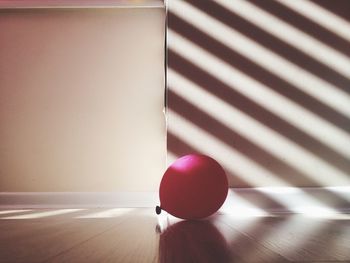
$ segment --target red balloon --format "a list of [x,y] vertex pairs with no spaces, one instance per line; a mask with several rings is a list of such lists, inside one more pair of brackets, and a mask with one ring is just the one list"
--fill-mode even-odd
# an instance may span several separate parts
[[221,207],[227,196],[228,190],[228,181],[224,170],[217,161],[210,157],[204,155],[192,154],[181,157],[176,160],[165,172],[161,181],[159,194],[160,200],[160,207],[156,207],[157,214],[164,210],[176,217],[184,219],[198,219],[207,217],[213,214]]

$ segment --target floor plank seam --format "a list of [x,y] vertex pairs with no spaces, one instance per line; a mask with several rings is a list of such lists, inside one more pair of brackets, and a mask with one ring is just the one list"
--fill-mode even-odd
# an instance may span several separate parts
[[46,259],[39,263],[47,263],[56,258],[68,252],[77,247],[78,247],[83,244],[101,235],[102,235],[107,232],[119,225],[123,223],[123,222],[127,220],[127,218],[124,219],[105,230],[84,240],[61,252]]
[[230,228],[238,232],[249,239],[258,244],[262,247],[275,254],[282,258],[286,263],[293,263],[293,261],[291,261],[284,256],[277,252],[272,250],[263,244],[254,239],[253,237],[246,233],[241,231],[240,230],[233,227],[224,221],[219,219],[218,221],[223,223]]

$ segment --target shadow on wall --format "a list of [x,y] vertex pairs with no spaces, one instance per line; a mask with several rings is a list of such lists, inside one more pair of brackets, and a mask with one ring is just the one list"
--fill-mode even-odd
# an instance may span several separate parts
[[[167,78],[168,96],[168,155],[175,157],[194,152],[199,152],[213,156],[224,166],[228,174],[230,187],[292,186],[303,187],[346,186],[350,185],[350,19],[339,12],[336,7],[331,9],[323,3],[304,1],[299,5],[292,1],[206,1],[191,0],[170,2],[168,17],[168,74]],[[333,1],[335,5],[350,5],[341,1]],[[312,16],[306,10],[313,10]]]

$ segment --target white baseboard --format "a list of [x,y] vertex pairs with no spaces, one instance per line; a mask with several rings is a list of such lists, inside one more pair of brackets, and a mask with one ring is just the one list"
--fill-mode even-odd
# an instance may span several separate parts
[[[227,198],[220,211],[227,213],[269,213],[273,212],[314,213],[326,213],[331,211],[342,212],[350,212],[350,187],[303,188],[285,187],[264,187],[262,188],[243,188],[239,189],[231,188]],[[71,208],[104,207],[154,207],[159,204],[158,192],[2,192],[0,195],[0,208]]]

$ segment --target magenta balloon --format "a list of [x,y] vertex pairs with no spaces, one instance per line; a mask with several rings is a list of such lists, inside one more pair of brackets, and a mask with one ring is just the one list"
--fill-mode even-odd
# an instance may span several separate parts
[[[176,160],[166,171],[163,176],[160,186],[159,197],[160,195],[161,208],[174,216],[185,219],[199,219],[209,216],[217,211],[221,207],[227,196],[228,188],[228,181],[224,170],[217,161],[210,157],[204,155],[192,154],[181,157]],[[159,207],[157,213],[160,213]]]

